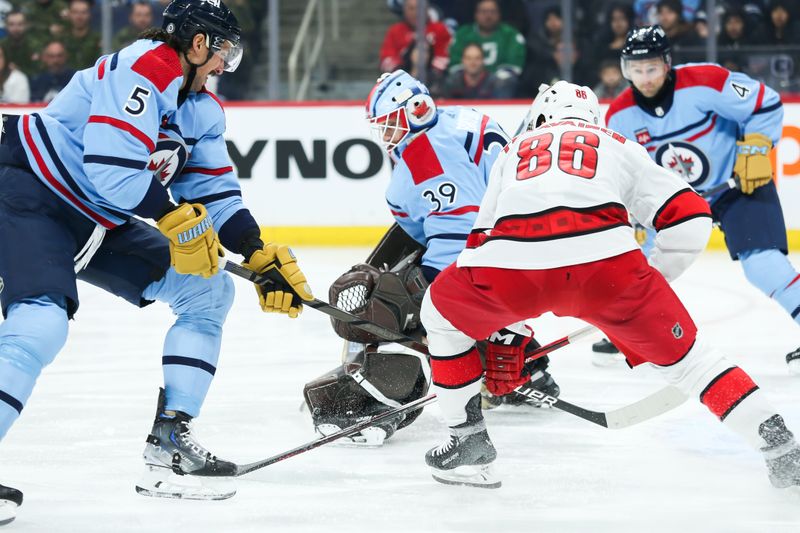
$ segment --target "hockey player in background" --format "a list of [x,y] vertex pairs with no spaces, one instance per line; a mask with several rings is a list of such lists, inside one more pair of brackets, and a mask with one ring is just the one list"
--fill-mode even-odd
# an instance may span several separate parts
[[[411,333],[420,331],[419,306],[429,284],[441,271],[453,262],[464,247],[485,190],[491,166],[509,139],[496,121],[470,108],[458,106],[438,108],[424,85],[401,69],[382,75],[368,97],[366,111],[376,142],[382,144],[395,164],[386,194],[386,202],[397,223],[364,264],[357,265],[338,279],[330,289],[330,301],[338,306],[393,330]],[[420,397],[427,392],[429,373],[427,360],[421,355],[395,344],[382,343],[380,338],[334,320],[334,327],[338,334],[349,341],[342,366],[307,384],[303,391],[317,430],[326,434],[371,415]],[[420,412],[416,412],[401,420],[394,419],[364,432],[355,438],[358,443],[379,445],[398,428],[408,425]],[[560,391],[547,370],[548,359],[543,357],[526,369],[530,379],[526,384],[556,397]],[[484,393],[484,406],[537,404],[521,394],[510,393],[501,398]],[[502,354],[511,348],[503,342],[514,338],[500,333],[486,345],[486,353]],[[538,347],[534,340],[528,349]]]
[[[740,262],[747,280],[782,306],[796,322],[800,322],[800,285],[798,272],[788,259],[786,229],[769,156],[770,151],[781,135],[783,111],[779,95],[769,87],[741,73],[733,72],[714,64],[691,64],[672,67],[669,40],[658,25],[633,30],[629,35],[621,54],[622,72],[632,85],[612,102],[606,116],[608,127],[641,144],[658,164],[678,174],[696,190],[702,193],[724,183],[734,175],[738,178],[738,187],[709,197],[713,219],[720,224],[731,258]],[[800,347],[785,357],[791,373],[800,374]]]
[[[243,202],[222,135],[226,125],[223,111],[215,97],[203,89],[208,76],[235,70],[241,56],[239,25],[232,13],[219,0],[175,0],[165,9],[163,30],[150,30],[131,46],[99,59],[93,67],[79,72],[47,108],[31,115],[4,117],[0,172],[0,296],[5,321],[0,325],[0,436],[4,435],[20,414],[43,367],[50,363],[67,340],[68,321],[78,310],[77,277],[142,307],[157,300],[169,304],[177,319],[165,338],[162,362],[165,385],[159,395],[157,413],[144,450],[145,473],[136,490],[145,495],[207,499],[232,497],[234,489],[201,481],[233,475],[236,466],[209,453],[195,439],[189,424],[199,413],[217,366],[222,326],[233,299],[233,285],[226,273],[217,271],[221,246],[245,256],[247,267],[258,272],[277,271],[291,290],[257,288],[262,309],[297,316],[302,306],[290,293],[312,298],[305,279],[288,247],[262,243],[258,226]],[[7,493],[5,512],[11,511],[17,495]],[[155,219],[155,228],[139,219]],[[180,205],[172,204],[168,189]]]
[[[515,138],[497,159],[468,244],[455,263],[437,277],[423,300],[421,316],[428,335],[434,389],[450,433],[446,441],[425,455],[435,479],[444,483],[497,487],[501,484],[490,469],[496,453],[477,403],[482,369],[474,343],[506,324],[547,312],[580,318],[602,329],[621,349],[631,366],[650,362],[666,380],[691,397],[697,398],[723,423],[765,454],[770,480],[777,488],[800,484],[800,447],[748,374],[699,337],[694,322],[667,282],[676,279],[704,248],[711,230],[710,207],[685,181],[651,161],[645,148],[603,127],[597,99],[590,89],[561,81],[541,92],[534,102],[528,132]],[[520,372],[525,357],[522,349],[496,360],[486,356],[486,386],[499,395],[525,382]],[[648,262],[636,243],[628,214],[658,233]]]

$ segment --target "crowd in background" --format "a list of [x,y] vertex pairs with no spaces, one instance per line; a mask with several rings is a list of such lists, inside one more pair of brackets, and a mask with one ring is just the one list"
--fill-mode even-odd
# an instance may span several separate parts
[[[69,81],[76,71],[92,66],[102,53],[100,28],[101,20],[101,5],[93,0],[0,0],[0,102],[11,103],[49,102]],[[257,23],[262,20],[266,3],[247,0],[225,0],[227,4],[236,15],[243,29],[247,51],[238,70],[219,79],[219,87],[212,87],[233,100],[243,98],[252,70],[249,64],[260,45]],[[142,31],[152,26],[160,26],[163,11],[170,0],[112,0],[112,27],[116,29],[112,42],[113,49],[118,50],[134,41]]]
[[[434,95],[451,98],[485,99],[490,98],[532,98],[541,83],[551,83],[560,78],[562,57],[566,52],[572,61],[572,82],[593,87],[600,98],[613,98],[628,86],[620,71],[619,55],[628,31],[634,27],[657,23],[662,26],[673,44],[673,63],[704,61],[709,31],[705,0],[572,0],[575,11],[570,55],[563,39],[563,22],[559,0],[428,0],[426,33],[428,53],[425,80]],[[719,30],[716,38],[719,63],[732,70],[743,71],[782,92],[797,92],[800,88],[800,30],[798,24],[800,0],[718,0]],[[380,53],[380,70],[385,71],[401,67],[416,75],[416,0],[387,0],[388,7],[403,18],[387,30]]]

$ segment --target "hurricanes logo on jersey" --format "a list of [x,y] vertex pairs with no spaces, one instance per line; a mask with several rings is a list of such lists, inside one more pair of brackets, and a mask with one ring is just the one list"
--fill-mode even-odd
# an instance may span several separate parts
[[673,172],[695,188],[701,187],[709,177],[710,169],[709,159],[698,147],[688,142],[680,141],[672,141],[659,146],[655,154],[655,161],[661,166]]

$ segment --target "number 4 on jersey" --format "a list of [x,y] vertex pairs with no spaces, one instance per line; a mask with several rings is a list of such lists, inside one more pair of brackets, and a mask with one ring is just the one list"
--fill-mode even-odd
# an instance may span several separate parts
[[540,175],[551,169],[553,153],[558,153],[558,168],[565,173],[583,178],[590,179],[595,176],[597,165],[599,138],[595,133],[584,131],[566,131],[560,135],[558,151],[551,153],[550,148],[554,140],[553,134],[548,132],[528,138],[522,141],[518,150],[519,163],[517,169],[517,180],[526,180]]

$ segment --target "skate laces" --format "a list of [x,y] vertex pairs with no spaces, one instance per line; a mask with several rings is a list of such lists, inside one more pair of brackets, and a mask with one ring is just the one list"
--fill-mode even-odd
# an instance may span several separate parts
[[454,446],[458,444],[458,437],[452,434],[451,434],[446,442],[441,445],[433,450],[432,451],[432,456],[438,456],[443,455],[449,452]]
[[187,448],[195,454],[203,457],[210,461],[216,461],[216,457],[201,445],[197,441],[192,432],[192,427],[189,421],[181,421],[177,423],[176,433],[180,444]]

